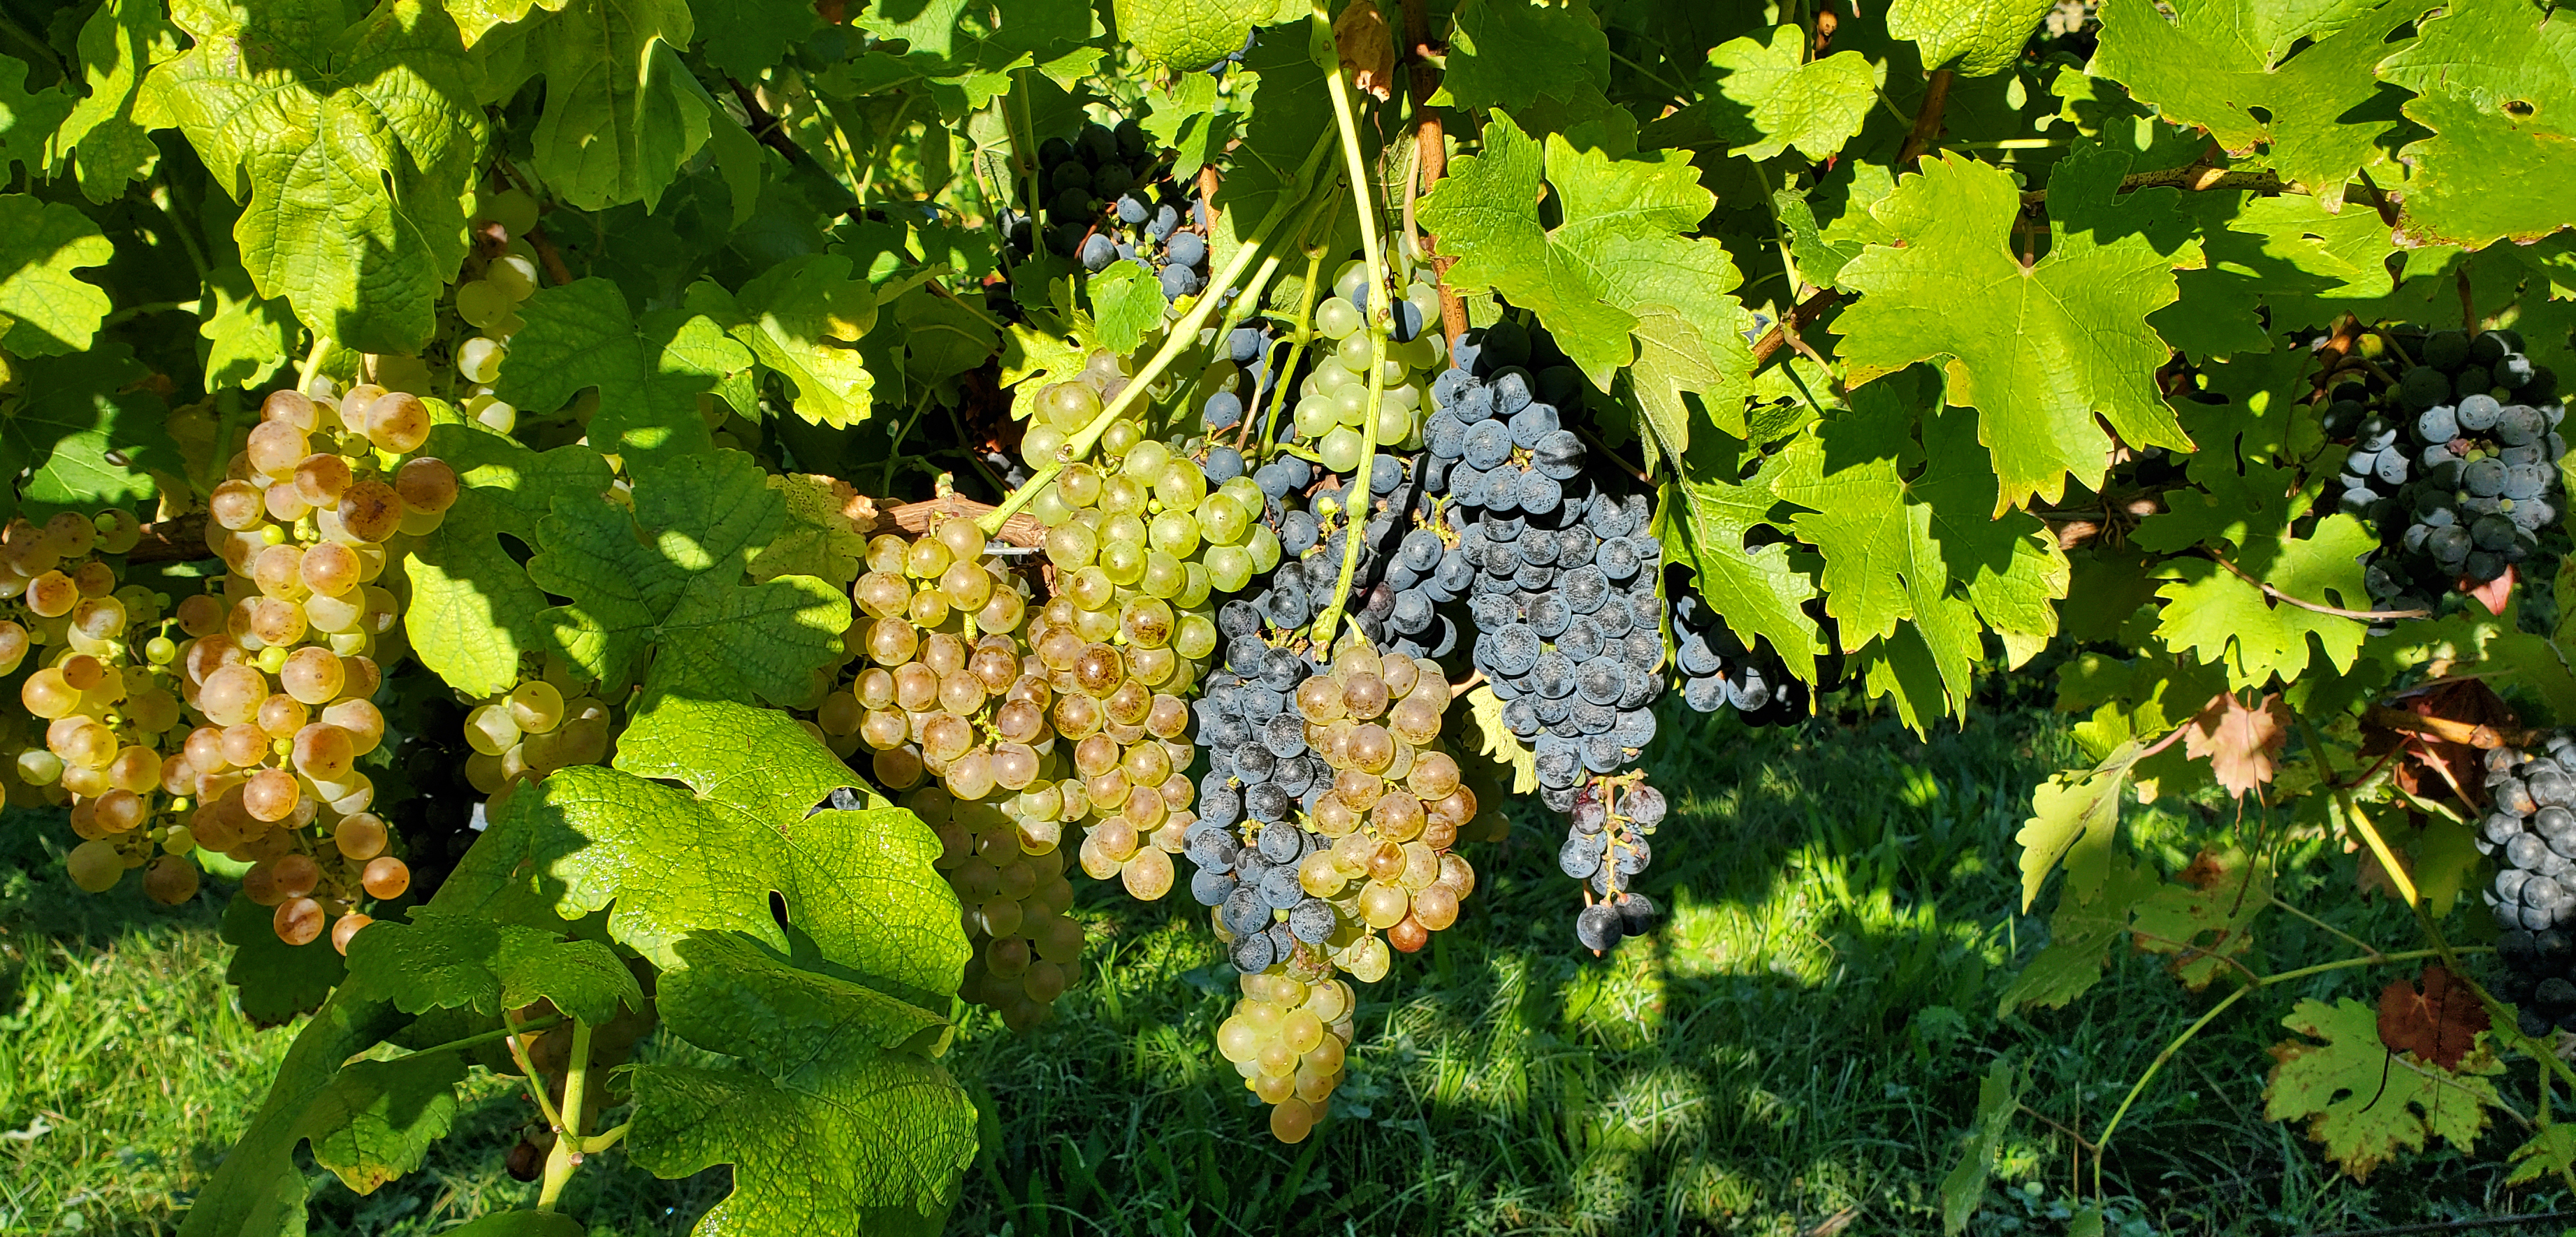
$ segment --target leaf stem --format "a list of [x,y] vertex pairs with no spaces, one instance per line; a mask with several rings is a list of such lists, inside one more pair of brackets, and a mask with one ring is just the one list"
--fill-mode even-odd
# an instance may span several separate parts
[[909,415],[889,444],[889,454],[883,469],[879,489],[880,494],[890,496],[898,463],[902,460],[901,446],[926,411],[932,392],[930,384],[924,383]]
[[298,371],[297,389],[309,393],[308,388],[334,342],[330,336],[317,332],[312,345]]
[[513,1032],[504,1040],[513,1061],[518,1067],[532,1098],[550,1129],[560,1131],[564,1124],[558,1111],[553,1104],[524,1044],[518,1036],[530,1028],[526,1025],[514,1024],[510,1015],[506,1010],[503,1016],[505,1028]]
[[[1384,363],[1394,298],[1387,285],[1385,256],[1370,195],[1366,163],[1360,144],[1351,88],[1336,55],[1327,69],[1327,80],[1361,236],[1368,281],[1370,307],[1366,324],[1372,343],[1370,372],[1361,431],[1365,448],[1354,477],[1355,503],[1347,490],[1344,495],[1345,543],[1333,598],[1313,625],[1316,643],[1329,650],[1348,601],[1374,489],[1372,482],[1384,388]],[[1310,45],[1323,49],[1334,48],[1330,14],[1320,0],[1310,10]]]
[[[1085,458],[1110,425],[1146,394],[1148,388],[1180,355],[1197,345],[1197,332],[1214,313],[1223,288],[1233,286],[1260,255],[1277,226],[1304,197],[1303,191],[1289,190],[1277,202],[1220,273],[1209,281],[1207,289],[1190,311],[1169,327],[1165,340],[1152,359],[1093,420],[1069,438],[1056,457],[978,522],[988,537],[1050,485],[1067,465]],[[1310,152],[1295,185],[1310,184],[1312,171],[1332,142],[1329,134]]]
[[[560,1014],[519,1024],[514,1027],[509,1026],[427,1047],[405,1054],[397,1060],[459,1051],[522,1034],[547,1030],[565,1021]],[[348,1059],[353,1062],[362,1058],[361,1054]]]
[[1274,372],[1273,398],[1257,450],[1265,458],[1275,453],[1278,446],[1277,433],[1279,415],[1285,409],[1290,391],[1290,379],[1295,373],[1314,334],[1312,319],[1322,256],[1320,246],[1309,249],[1295,333],[1290,342],[1285,364]]
[[592,1033],[591,1026],[575,1019],[562,1111],[566,1115],[546,1163],[536,1210],[554,1211],[564,1188],[583,1157],[580,1123],[584,1106]]

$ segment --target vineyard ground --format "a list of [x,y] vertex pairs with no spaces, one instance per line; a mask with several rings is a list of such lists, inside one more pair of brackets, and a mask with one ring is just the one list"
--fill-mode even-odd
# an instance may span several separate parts
[[[1362,1009],[1356,1069],[1335,1104],[1350,1119],[1302,1146],[1276,1146],[1209,1043],[1231,985],[1195,907],[1086,894],[1094,976],[1034,1038],[1013,1038],[979,1014],[949,1059],[985,1108],[985,1151],[949,1226],[956,1233],[1937,1232],[1940,1182],[1956,1157],[1980,1076],[2004,1052],[2031,1063],[2042,1113],[2018,1121],[1973,1232],[2062,1232],[2074,1145],[2039,1117],[2094,1129],[2176,1029],[2207,1005],[2144,957],[2121,959],[2103,989],[2069,1009],[1997,1022],[1995,998],[2045,929],[2021,915],[2010,849],[2032,782],[2073,760],[2060,720],[2022,709],[1928,744],[1871,723],[1778,733],[1676,711],[1647,763],[1659,785],[1682,788],[1650,891],[1674,912],[1667,930],[1600,961],[1576,955],[1540,812],[1515,819],[1515,845],[1486,853],[1472,913]],[[227,1002],[211,897],[170,914],[126,888],[105,899],[77,894],[60,875],[56,823],[18,817],[0,829],[0,1233],[164,1233],[257,1104],[288,1037],[251,1030]],[[2445,1148],[2362,1184],[2329,1173],[2295,1131],[2262,1118],[2262,1048],[2284,1037],[2277,1020],[2298,997],[2372,996],[2388,976],[2356,969],[2241,1004],[2170,1068],[2125,1122],[2104,1174],[2117,1232],[2299,1233],[2558,1208],[2554,1192],[2504,1189],[2499,1146],[2472,1159]],[[440,1141],[425,1169],[362,1199],[317,1171],[316,1232],[423,1235],[535,1197],[501,1162],[526,1100],[486,1076],[458,1119],[478,1136]],[[721,1174],[660,1183],[617,1156],[576,1180],[572,1205],[598,1235],[681,1233],[727,1190]],[[2363,939],[2404,940],[2396,913],[2350,897],[2351,858],[2298,850],[2283,894]],[[2262,945],[2273,968],[2337,956],[2327,934],[2298,925]],[[2178,867],[2192,821],[2145,812],[2140,833]]]

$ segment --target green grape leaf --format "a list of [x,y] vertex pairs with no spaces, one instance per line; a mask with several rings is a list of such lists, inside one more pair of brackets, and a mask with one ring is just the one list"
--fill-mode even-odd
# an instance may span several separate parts
[[1756,161],[1768,160],[1794,145],[1810,161],[1832,157],[1859,130],[1885,85],[1886,65],[1869,61],[1856,51],[1841,51],[1816,61],[1804,60],[1805,29],[1793,24],[1770,29],[1766,38],[1740,37],[1709,51],[1708,62],[1718,72],[1714,89],[1734,107],[1728,114],[1711,116],[1719,135],[1736,147],[1731,153]]
[[1953,1237],[1966,1231],[1968,1221],[1983,1204],[1997,1156],[2020,1108],[2021,1096],[2027,1084],[2027,1071],[2019,1064],[2008,1059],[1996,1061],[1980,1083],[1979,1100],[1967,1147],[1942,1183],[1943,1231]]
[[449,1133],[458,1108],[454,1087],[466,1077],[467,1065],[457,1053],[442,1052],[383,1061],[357,1061],[343,1068],[316,1097],[297,1125],[297,1133],[311,1142],[315,1162],[335,1173],[352,1192],[363,1195],[421,1166],[432,1143]]
[[2365,622],[2272,599],[2256,582],[2298,601],[2357,611],[2371,608],[2359,560],[2379,542],[2350,515],[2339,514],[2319,522],[2312,537],[2302,539],[2281,531],[2250,536],[2233,573],[2208,558],[2169,559],[2160,573],[2172,581],[2158,590],[2167,603],[2155,634],[2177,649],[2228,669],[2230,689],[2264,686],[2276,672],[2286,681],[2297,678],[2312,662],[2312,648],[2339,672],[2351,671],[2367,633]]
[[1456,14],[1441,89],[1459,106],[1520,112],[1534,108],[1542,95],[1569,102],[1600,95],[1610,83],[1610,42],[1588,0],[1578,0],[1562,6],[1534,5],[1515,0],[1464,0]]
[[2174,956],[2170,968],[2190,989],[2201,990],[2224,973],[2241,968],[2236,960],[2253,947],[2253,924],[2272,904],[2273,880],[2267,864],[2248,865],[2242,852],[2202,853],[2177,881],[2160,882],[2154,894],[2138,904],[2131,928],[2139,950]]
[[532,11],[561,12],[571,0],[442,0],[442,5],[459,28],[462,44],[471,49],[497,26],[512,25],[525,21]]
[[51,144],[71,162],[83,193],[92,203],[107,203],[122,195],[128,182],[150,177],[160,155],[148,132],[168,122],[143,96],[142,85],[148,68],[177,54],[176,34],[156,0],[107,0],[83,24],[76,46],[87,91],[62,121]]
[[1889,35],[1917,42],[1926,68],[1947,67],[1972,78],[1999,73],[2018,59],[2041,20],[2054,6],[2054,0],[1893,0],[1885,15]]
[[1551,231],[1540,223],[1541,147],[1499,111],[1485,127],[1482,153],[1459,159],[1417,209],[1423,226],[1440,237],[1441,252],[1454,258],[1445,282],[1462,290],[1494,290],[1536,314],[1596,388],[1608,390],[1615,370],[1638,363],[1633,382],[1664,455],[1678,463],[1688,449],[1693,395],[1720,431],[1744,433],[1743,403],[1750,390],[1749,315],[1730,293],[1741,277],[1718,240],[1688,237],[1715,203],[1683,151],[1664,151],[1654,160],[1615,160],[1600,151],[1576,151],[1561,135],[1548,135],[1543,166],[1563,221]]
[[844,254],[806,254],[785,260],[745,283],[738,294],[729,294],[711,280],[694,283],[687,292],[686,308],[715,322],[773,371],[787,379],[796,395],[791,405],[798,415],[813,423],[842,429],[865,419],[871,410],[874,380],[853,344],[877,323],[880,294],[867,280],[852,277],[853,260]]
[[45,202],[26,194],[0,194],[0,269],[9,272],[0,278],[0,351],[23,357],[60,355],[87,349],[113,303],[107,293],[95,284],[75,276],[74,269],[102,267],[115,258],[115,246],[87,216],[70,204]]
[[1113,9],[1118,36],[1148,59],[1184,72],[1203,69],[1242,48],[1251,27],[1271,21],[1279,7],[1276,0],[1199,0],[1195,3],[1175,5],[1143,0],[1114,0]]
[[685,0],[578,0],[530,31],[530,48],[548,79],[545,104],[534,129],[532,169],[563,202],[588,211],[637,201],[654,210],[684,163],[706,142],[717,108],[678,54],[693,39],[694,23]]
[[2105,242],[2052,221],[2052,250],[2027,268],[2008,247],[2020,193],[2006,172],[1972,160],[1944,156],[1927,160],[1871,211],[1900,241],[1900,246],[1872,244],[1841,270],[1840,283],[1865,294],[1833,324],[1854,387],[1936,357],[1945,357],[1946,401],[1980,412],[1979,438],[1991,452],[2000,487],[1996,511],[2025,504],[2034,494],[2056,502],[2069,475],[2089,488],[2102,482],[2112,441],[2096,420],[2106,421],[2130,447],[2192,448],[2153,382],[2171,352],[2143,320],[2176,296],[2173,268],[2200,262],[2196,245],[2169,259],[2138,233]]
[[[354,985],[329,990],[340,979],[341,959],[325,939],[301,947],[321,954],[287,960],[268,955],[253,933],[280,949],[269,923],[270,912],[237,895],[225,918],[224,939],[239,946],[228,979],[241,975],[247,957],[260,953],[262,1006],[275,1014],[267,1019],[252,1011],[251,988],[245,986],[243,1011],[259,1026],[276,1025],[320,1007],[294,1038],[249,1126],[224,1157],[210,1182],[196,1195],[180,1230],[182,1237],[269,1237],[304,1233],[308,1189],[294,1149],[307,1138],[306,1115],[332,1093],[346,1061],[402,1028],[409,1020],[381,995]],[[289,976],[298,987],[310,986],[311,997],[281,1011],[273,999]]]
[[1222,152],[1242,117],[1235,111],[1217,111],[1217,78],[1204,74],[1190,74],[1174,85],[1169,92],[1149,92],[1145,99],[1152,110],[1139,122],[1161,147],[1174,151],[1171,174],[1175,182],[1192,183],[1213,152]]
[[565,405],[584,388],[597,387],[600,407],[588,425],[591,444],[635,462],[692,456],[712,448],[697,398],[752,363],[753,353],[727,336],[716,321],[702,314],[673,310],[650,311],[640,322],[632,316],[624,293],[612,281],[594,277],[538,292],[520,307],[526,326],[512,338],[495,389],[500,398],[531,414],[550,412]]
[[638,1164],[664,1178],[677,1178],[720,1164],[732,1164],[734,1191],[702,1217],[697,1232],[877,1233],[935,1226],[955,1199],[957,1183],[975,1153],[977,1112],[965,1092],[922,1047],[945,1035],[946,1020],[856,984],[783,963],[738,936],[698,936],[675,945],[687,966],[663,978],[657,1002],[665,1026],[685,1040],[739,1059],[740,1069],[715,1070],[673,1065],[641,1065],[632,1075],[638,1105],[627,1145]]
[[1091,353],[1104,346],[1091,317],[1074,306],[1071,282],[1060,280],[1052,282],[1054,313],[1023,311],[1023,320],[1007,324],[1002,335],[999,383],[1013,391],[1012,418],[1025,421],[1033,415],[1039,394],[1049,386],[1074,378],[1083,370]]
[[1791,565],[1786,544],[1747,545],[1746,534],[1767,523],[1775,500],[1765,483],[1733,481],[1743,473],[1744,444],[1721,436],[1703,435],[1682,467],[1664,482],[1656,504],[1654,532],[1666,544],[1668,560],[1691,567],[1696,578],[1693,586],[1745,644],[1764,639],[1795,675],[1812,683],[1821,642],[1820,628],[1802,607],[1818,594],[1814,580]]
[[2507,1180],[2508,1184],[2526,1184],[2576,1170],[2576,1126],[2562,1120],[2539,1128],[2531,1139],[2512,1153],[2513,1168]]
[[45,174],[51,166],[50,145],[76,103],[59,84],[31,92],[24,89],[29,66],[15,57],[0,55],[0,177],[12,175],[15,167],[23,167],[31,179]]
[[514,1210],[487,1214],[458,1227],[444,1230],[441,1237],[585,1237],[589,1230],[583,1224],[560,1212]]
[[2392,1054],[2380,1039],[2378,1010],[2349,997],[2329,1005],[2314,999],[2301,1000],[2281,1024],[2299,1036],[2269,1049],[2276,1061],[2265,1089],[2265,1117],[2276,1122],[2306,1119],[2310,1137],[2322,1145],[2328,1158],[2359,1181],[2403,1151],[2420,1152],[2436,1134],[2462,1153],[2468,1153],[2489,1122],[2488,1108],[2501,1104],[2490,1077],[2505,1072],[2484,1035],[2456,1070],[2445,1070],[2410,1053]]
[[807,696],[815,672],[842,654],[840,636],[850,622],[850,599],[830,584],[810,576],[786,576],[746,586],[745,567],[784,527],[786,502],[749,455],[726,449],[635,469],[631,505],[608,493],[560,496],[537,527],[537,553],[527,564],[528,577],[552,594],[572,599],[537,616],[578,668],[613,694],[641,682],[649,695],[672,692],[709,699],[788,701]]
[[2373,210],[2353,208],[2332,216],[2321,210],[2316,198],[2289,194],[2270,197],[2206,192],[2187,197],[2200,221],[2207,269],[2178,272],[2179,300],[2154,314],[2149,322],[2167,342],[2199,358],[2270,350],[2273,335],[2292,329],[2325,325],[2341,312],[2343,302],[2377,300],[2395,289],[2386,260],[2396,249],[2394,232]]
[[1103,346],[1122,356],[1134,352],[1148,329],[1161,326],[1167,301],[1156,275],[1139,262],[1119,261],[1089,278],[1088,285],[1095,323]]
[[379,921],[350,940],[349,973],[378,990],[392,993],[396,1007],[415,1016],[436,1009],[462,1008],[490,1018],[546,999],[565,1014],[594,1026],[614,1019],[620,1006],[640,1012],[646,1007],[638,981],[607,945],[595,940],[564,940],[557,932],[497,921],[483,915],[421,908],[413,911],[410,922]]
[[[2110,949],[2129,935],[2131,912],[2163,886],[2152,867],[2111,856],[2103,881],[2090,896],[2078,896],[2070,887],[2049,918],[2048,943],[2026,963],[2000,998],[1997,1015],[2003,1018],[2030,1007],[2061,1008],[2095,986],[2104,974]],[[2115,811],[2119,787],[2103,797]]]
[[483,74],[443,12],[414,0],[395,0],[345,30],[295,14],[241,24],[230,9],[183,6],[177,16],[196,46],[152,70],[139,103],[179,126],[216,178],[243,208],[232,231],[260,295],[290,302],[307,326],[361,352],[410,352],[433,332],[435,300],[467,254],[461,192],[482,157],[485,128],[476,93]]
[[692,12],[698,26],[700,52],[711,66],[729,75],[749,80],[782,61],[787,50],[823,25],[814,5],[806,0],[740,0],[734,3],[693,6]]
[[1467,694],[1471,718],[1477,730],[1475,745],[1477,753],[1511,769],[1511,794],[1525,795],[1538,789],[1534,752],[1512,732],[1502,718],[1504,703],[1489,686],[1481,685]]
[[2350,0],[2299,0],[2251,7],[2225,0],[2109,0],[2101,6],[2102,38],[2091,71],[2121,83],[2173,124],[2204,126],[2221,146],[2238,157],[2257,156],[2289,182],[2307,189],[2329,210],[2338,210],[2355,171],[2385,160],[2377,143],[2398,124],[2397,118],[2367,105],[2381,88],[2371,69],[2388,51],[2387,36],[2421,12],[2405,4]]
[[975,369],[994,356],[1000,345],[1000,323],[964,301],[924,289],[913,289],[895,302],[894,316],[903,338],[906,377],[913,383],[926,386],[940,384]]
[[[2576,177],[2576,133],[2567,116],[2576,108],[2576,32],[2538,7],[2518,0],[2460,0],[2424,22],[2418,37],[2380,65],[2383,78],[2418,94],[2402,107],[2406,116],[2435,131],[2433,136],[2408,144],[2398,154],[2413,170],[2406,183],[2400,228],[2414,244],[2449,243],[2477,249],[2501,238],[2527,243],[2570,224],[2563,188]],[[2411,17],[2418,9],[2394,6]]]
[[415,656],[461,694],[478,698],[507,691],[517,682],[523,653],[561,651],[540,615],[551,603],[521,565],[530,547],[525,540],[558,501],[594,497],[609,491],[614,474],[599,453],[584,445],[566,445],[541,454],[479,425],[451,423],[435,425],[425,453],[448,463],[460,478],[459,494],[439,528],[419,539],[406,564],[410,593],[405,626]]
[[[932,865],[939,841],[912,813],[886,804],[784,711],[666,696],[644,710],[621,736],[614,768],[565,768],[515,793],[486,836],[499,833],[495,859],[533,864],[535,883],[568,919],[608,909],[608,934],[666,970],[683,960],[674,945],[693,932],[743,932],[783,951],[792,941],[770,908],[775,893],[796,936],[847,977],[931,1010],[945,1012],[969,954],[954,895]],[[864,810],[808,812],[839,787],[862,791]]]
[[844,509],[853,492],[847,484],[828,477],[812,475],[772,475],[766,483],[785,498],[786,522],[781,532],[752,558],[748,573],[753,582],[764,583],[785,576],[810,576],[846,590],[862,571],[867,538],[856,530]]
[[2112,849],[2123,793],[2144,748],[2139,742],[2124,742],[2093,769],[2057,773],[2033,790],[2033,815],[2015,835],[2021,848],[2022,910],[2027,913],[2051,872],[2062,865],[2068,871],[2060,901],[2088,902],[2103,890],[2113,874],[2116,860]]
[[237,989],[236,996],[244,1016],[256,1027],[281,1026],[322,1006],[346,973],[346,963],[325,937],[298,947],[280,941],[273,926],[274,912],[236,893],[226,908],[220,930],[221,940],[236,948],[226,970],[226,982]]
[[[181,475],[187,467],[167,428],[167,412],[160,397],[144,387],[152,375],[124,343],[108,343],[71,356],[38,358],[22,362],[19,394],[0,408],[0,476],[31,468],[17,495],[29,509],[91,511],[113,505],[149,513],[160,491],[150,472]],[[0,512],[9,508],[7,487],[0,485]]]
[[289,360],[299,332],[290,306],[283,302],[260,298],[246,269],[237,265],[210,272],[205,278],[202,304],[213,309],[199,326],[206,385],[210,388],[226,386],[248,389],[266,384]]
[[2036,652],[2056,630],[2052,601],[2065,595],[2071,573],[2063,554],[2037,518],[2018,511],[1993,518],[1994,489],[1965,412],[1926,417],[1924,449],[1915,449],[1912,424],[1920,397],[1907,384],[1883,383],[1854,392],[1854,410],[1815,425],[1782,453],[1769,485],[1778,498],[1808,509],[1790,519],[1790,528],[1825,560],[1820,582],[1828,613],[1837,619],[1846,652],[1894,635],[1901,621],[1915,626],[1940,678],[1940,699],[1929,701],[1941,712],[1964,713],[1985,624],[2004,630],[2014,665]]

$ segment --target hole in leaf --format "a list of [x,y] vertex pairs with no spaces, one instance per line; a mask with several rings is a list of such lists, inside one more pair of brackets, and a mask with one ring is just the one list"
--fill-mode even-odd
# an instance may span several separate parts
[[782,929],[789,927],[789,918],[788,909],[781,893],[772,890],[769,894],[769,906],[774,919]]
[[2528,119],[2536,113],[2536,106],[2526,100],[2515,99],[2507,101],[2504,105],[2504,110],[2510,115],[2518,119]]
[[2258,122],[2265,125],[2270,125],[2274,118],[2271,109],[2256,105],[2248,105],[2247,112]]

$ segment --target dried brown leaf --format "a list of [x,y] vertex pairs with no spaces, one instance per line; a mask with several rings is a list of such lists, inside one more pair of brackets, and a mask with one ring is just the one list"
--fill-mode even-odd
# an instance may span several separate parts
[[2428,965],[2419,982],[2400,978],[2390,983],[2380,996],[2377,1023],[2382,1042],[2392,1051],[2410,1052],[2449,1071],[2457,1069],[2462,1058],[2471,1050],[2478,1035],[2491,1027],[2488,1013],[2473,991],[2437,963]]
[[1354,87],[1382,101],[1390,100],[1394,83],[1394,51],[1391,31],[1375,0],[1360,0],[1350,5],[1334,23],[1334,36],[1341,65],[1354,73]]

